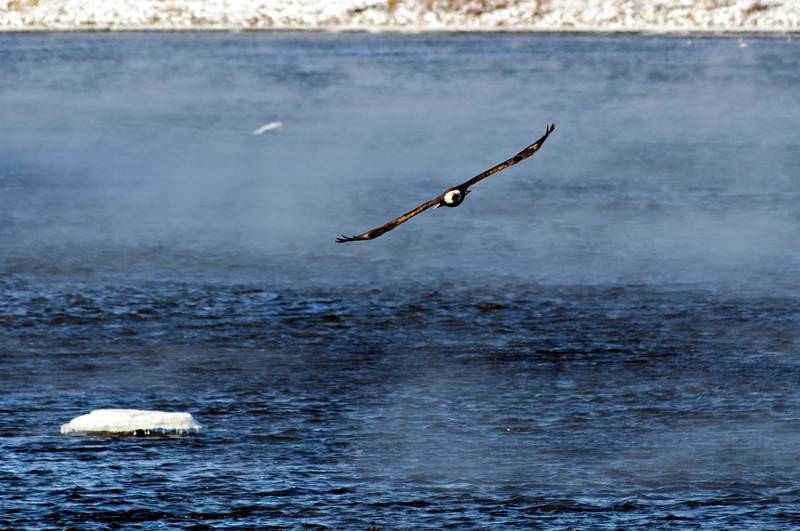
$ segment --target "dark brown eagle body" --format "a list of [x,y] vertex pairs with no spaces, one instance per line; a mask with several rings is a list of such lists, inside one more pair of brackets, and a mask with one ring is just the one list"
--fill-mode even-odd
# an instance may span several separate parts
[[470,188],[482,180],[529,157],[538,151],[548,137],[555,130],[555,124],[550,124],[546,129],[545,134],[535,142],[507,160],[488,169],[456,187],[450,188],[438,196],[422,204],[410,211],[384,225],[358,235],[347,237],[343,235],[335,240],[339,243],[374,239],[391,230],[420,213],[434,206],[438,208],[442,206],[453,207],[459,206],[470,192]]

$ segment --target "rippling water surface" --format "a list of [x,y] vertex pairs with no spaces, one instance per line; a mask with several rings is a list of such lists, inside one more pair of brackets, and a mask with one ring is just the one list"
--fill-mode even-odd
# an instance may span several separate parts
[[[503,35],[401,36],[281,34],[125,35],[0,35],[0,335],[0,526],[10,528],[203,527],[438,528],[790,528],[800,526],[800,154],[800,58],[796,43],[777,38],[736,39]],[[114,438],[59,435],[59,425],[90,410],[111,407],[189,411],[208,428],[196,437]],[[549,120],[559,127],[537,156],[478,185],[461,207],[427,212],[374,242],[336,245],[333,238],[373,227],[514,153],[540,136]],[[285,127],[258,137],[250,132],[275,119]]]

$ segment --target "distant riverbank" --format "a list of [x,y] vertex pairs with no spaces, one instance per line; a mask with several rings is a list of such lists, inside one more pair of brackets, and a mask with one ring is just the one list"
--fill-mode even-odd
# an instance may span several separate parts
[[473,0],[214,0],[207,1],[179,0],[0,0],[0,31],[89,31],[266,30],[303,30],[397,32],[466,31],[568,31],[688,33],[787,32],[800,31],[800,2],[788,0]]

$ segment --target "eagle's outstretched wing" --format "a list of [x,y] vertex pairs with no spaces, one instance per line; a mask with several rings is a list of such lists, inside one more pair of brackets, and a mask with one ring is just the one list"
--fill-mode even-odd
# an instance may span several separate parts
[[555,124],[549,124],[544,135],[535,142],[524,149],[509,159],[490,168],[454,188],[459,190],[463,194],[469,188],[484,179],[529,157],[539,150],[547,138],[555,129]]
[[353,241],[368,240],[378,237],[394,228],[420,213],[438,204],[443,200],[444,194],[442,194],[420,205],[414,209],[396,218],[381,226],[358,235],[348,237],[343,235],[337,238],[336,242],[340,243]]

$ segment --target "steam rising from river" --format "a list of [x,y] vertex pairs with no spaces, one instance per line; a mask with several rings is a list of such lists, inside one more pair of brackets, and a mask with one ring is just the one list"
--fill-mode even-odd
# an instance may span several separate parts
[[[0,141],[0,209],[2,220],[0,268],[6,273],[68,273],[183,276],[218,274],[311,284],[362,283],[444,276],[476,282],[500,277],[547,283],[695,283],[795,287],[799,256],[796,122],[798,55],[776,53],[783,40],[756,39],[744,50],[732,39],[698,39],[690,46],[681,38],[587,38],[569,40],[529,35],[470,37],[223,35],[198,42],[184,36],[158,47],[140,35],[125,36],[127,47],[108,47],[103,35],[28,37],[26,51],[39,68],[44,54],[52,58],[46,74],[19,66],[2,72],[0,103],[8,111]],[[558,129],[537,156],[480,184],[460,208],[427,212],[374,242],[336,245],[333,238],[377,226],[512,154],[541,135],[550,120]],[[58,52],[71,46],[85,49],[83,62],[60,62]],[[284,128],[260,137],[249,133],[271,119],[282,121]],[[751,73],[764,61],[786,63],[763,79]],[[436,54],[419,55],[415,42],[437,41]],[[630,48],[627,54],[604,55],[602,48]]]

